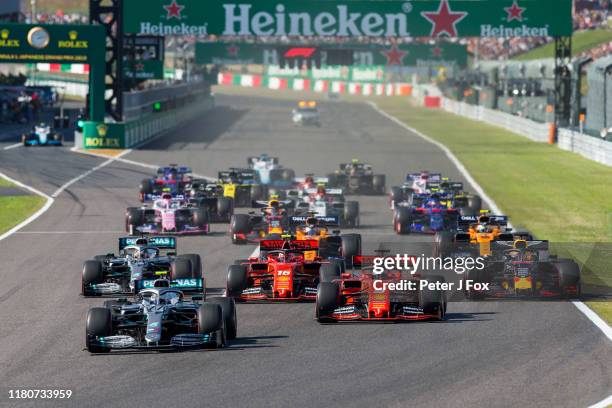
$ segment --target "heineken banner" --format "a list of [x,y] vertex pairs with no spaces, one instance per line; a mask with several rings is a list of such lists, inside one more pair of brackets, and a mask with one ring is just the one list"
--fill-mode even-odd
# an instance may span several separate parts
[[149,35],[177,35],[278,36],[361,37],[514,37],[537,36],[570,36],[572,32],[572,0],[384,0],[316,0],[271,1],[267,0],[232,1],[226,0],[123,0],[124,29],[126,33]]
[[[452,43],[428,44],[414,43],[397,46],[386,46],[373,44],[366,46],[362,44],[343,44],[342,47],[353,50],[355,65],[415,66],[456,66],[463,68],[467,66],[468,54],[466,46]],[[272,44],[230,43],[196,43],[196,64],[251,64],[278,65],[279,61],[276,46]],[[325,47],[322,47],[322,61],[325,66],[326,54]]]

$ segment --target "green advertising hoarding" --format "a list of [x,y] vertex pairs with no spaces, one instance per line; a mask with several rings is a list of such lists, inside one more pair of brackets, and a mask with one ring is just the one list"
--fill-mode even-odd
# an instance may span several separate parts
[[349,37],[513,37],[540,36],[570,36],[572,32],[572,0],[420,0],[416,1],[378,0],[293,0],[289,1],[251,0],[244,1],[204,0],[123,0],[124,32],[132,34],[163,35],[290,36]]
[[110,123],[106,124],[98,122],[85,122],[83,130],[83,147],[86,149],[108,149],[125,148],[125,124],[121,123]]
[[124,64],[124,74],[126,78],[133,79],[143,80],[160,79],[164,79],[164,62],[157,60],[149,60],[147,61],[132,61],[134,62],[126,61]]
[[[468,57],[467,46],[459,44],[441,42],[437,44],[428,44],[416,43],[388,46],[375,44],[367,45],[342,43],[342,48],[354,50],[354,60],[356,65],[405,66],[415,67],[420,66],[456,66],[463,68],[467,66]],[[197,43],[195,56],[197,64],[252,64],[275,65],[279,64],[278,52],[274,44],[230,43],[220,43]],[[325,65],[326,55],[325,46],[322,46],[322,61]]]
[[93,120],[104,121],[104,99],[105,85],[104,81],[105,69],[105,31],[103,26],[27,24],[8,24],[0,24],[0,63],[52,63],[69,64],[74,63],[90,65],[89,89],[90,97],[90,116]]

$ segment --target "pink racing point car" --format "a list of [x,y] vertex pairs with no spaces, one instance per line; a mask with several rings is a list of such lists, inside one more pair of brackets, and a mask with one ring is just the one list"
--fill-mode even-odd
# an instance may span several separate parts
[[166,234],[189,235],[206,234],[210,231],[209,217],[206,209],[201,207],[191,205],[181,198],[174,198],[169,194],[163,194],[161,198],[155,201],[152,206],[132,207],[127,209],[126,214],[126,232],[133,234]]

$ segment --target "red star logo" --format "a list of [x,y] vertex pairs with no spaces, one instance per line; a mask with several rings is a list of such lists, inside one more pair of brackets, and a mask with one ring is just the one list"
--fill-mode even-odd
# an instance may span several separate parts
[[234,45],[231,45],[226,48],[226,50],[227,56],[236,57],[238,56],[240,48],[238,46]]
[[136,71],[143,71],[144,69],[144,64],[140,63],[139,63],[134,66],[134,67]]
[[439,36],[444,33],[451,37],[457,37],[457,33],[456,24],[466,17],[469,13],[465,12],[452,12],[448,4],[448,0],[441,0],[437,12],[421,12],[421,15],[426,19],[433,24],[430,36],[433,37]]
[[166,19],[176,18],[176,19],[180,20],[181,18],[181,12],[186,7],[178,4],[177,4],[176,0],[173,0],[171,4],[162,7],[167,11],[167,14]]
[[441,57],[442,53],[442,49],[441,48],[436,46],[431,51],[432,55],[435,57]]
[[507,22],[512,22],[510,21],[516,20],[521,22],[523,21],[523,17],[522,13],[526,10],[526,8],[522,8],[518,5],[517,0],[514,0],[512,6],[510,7],[505,7],[504,9],[507,13]]
[[407,51],[403,51],[398,48],[397,44],[393,44],[391,50],[381,51],[381,54],[385,56],[387,59],[386,65],[403,65],[403,59],[408,53]]

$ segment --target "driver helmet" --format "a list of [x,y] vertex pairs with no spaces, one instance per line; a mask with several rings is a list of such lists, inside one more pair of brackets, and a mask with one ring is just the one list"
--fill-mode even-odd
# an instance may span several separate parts
[[165,207],[169,207],[171,203],[172,199],[172,195],[167,193],[162,195],[162,201]]
[[483,233],[487,231],[487,226],[484,224],[480,224],[476,227],[476,231],[479,233]]
[[317,187],[316,198],[318,199],[322,199],[324,198],[326,194],[326,190],[325,187],[320,185],[320,186]]
[[428,180],[430,175],[428,171],[422,171],[420,174],[420,178],[423,180]]
[[310,188],[314,183],[314,178],[311,176],[307,176],[305,179],[304,184],[305,188]]
[[277,258],[278,262],[285,262],[286,256],[285,258],[285,254],[284,252],[280,252],[277,254]]

